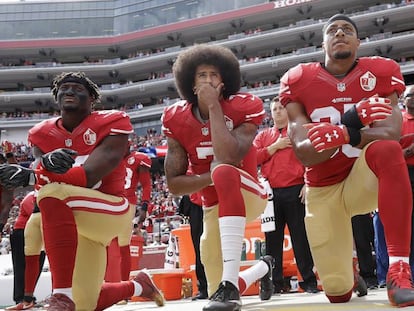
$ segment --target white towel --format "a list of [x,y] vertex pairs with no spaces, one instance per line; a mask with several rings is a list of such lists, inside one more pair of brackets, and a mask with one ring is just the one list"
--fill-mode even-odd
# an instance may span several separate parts
[[179,262],[178,243],[178,239],[175,235],[171,234],[170,234],[168,246],[167,245],[165,256],[164,269],[173,269],[177,267],[177,263]]
[[275,219],[273,201],[273,191],[269,183],[266,179],[260,179],[260,181],[262,185],[267,192],[268,196],[268,201],[264,211],[261,215],[261,231],[263,232],[267,232],[274,231],[275,229]]

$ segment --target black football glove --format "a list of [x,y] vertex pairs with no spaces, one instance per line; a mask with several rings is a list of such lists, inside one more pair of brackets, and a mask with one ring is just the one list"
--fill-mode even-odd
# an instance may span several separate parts
[[75,161],[73,157],[77,155],[77,152],[73,150],[64,148],[61,148],[45,154],[41,156],[41,162],[43,167],[48,171],[55,173],[62,174],[67,172],[71,168]]
[[2,164],[0,167],[0,182],[4,187],[8,189],[12,189],[20,187],[25,187],[30,185],[34,185],[36,181],[35,175],[33,170],[21,166],[16,164]]

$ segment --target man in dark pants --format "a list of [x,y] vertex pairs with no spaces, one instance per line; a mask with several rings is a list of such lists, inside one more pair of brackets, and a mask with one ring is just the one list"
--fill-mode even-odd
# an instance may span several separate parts
[[[400,143],[403,149],[403,154],[407,165],[411,188],[412,193],[414,194],[414,86],[412,85],[406,88],[403,98],[403,103],[405,110],[403,113],[402,136],[400,140]],[[411,237],[411,244],[410,261],[411,273],[413,273],[414,269],[414,226],[412,226]],[[412,223],[414,223],[414,211],[412,214]]]
[[274,123],[273,127],[264,130],[257,135],[254,141],[257,152],[258,165],[261,165],[261,173],[268,181],[273,190],[275,222],[275,231],[265,232],[266,246],[266,254],[272,255],[275,259],[275,266],[273,270],[273,282],[275,287],[274,292],[285,291],[283,276],[283,254],[284,230],[286,223],[289,229],[298,269],[304,280],[299,283],[300,287],[308,293],[318,293],[316,276],[313,270],[313,261],[305,229],[304,219],[305,215],[304,194],[304,167],[296,157],[291,146],[290,140],[287,136],[288,115],[286,110],[276,96],[269,105]]
[[375,260],[372,254],[372,250],[374,246],[374,231],[373,222],[372,218],[370,214],[364,214],[362,215],[357,215],[352,217],[352,227],[356,251],[359,267],[359,273],[361,277],[365,280],[368,289],[374,289],[378,288],[378,284],[377,277],[375,273]]
[[[1,185],[0,186],[0,233],[2,232],[4,227],[7,222],[7,221],[11,207],[14,195],[13,190],[7,189]],[[8,163],[8,157],[6,160],[6,158],[1,152],[0,154],[0,165],[3,164]]]
[[185,216],[189,216],[190,228],[191,236],[194,248],[195,254],[195,266],[197,279],[198,293],[197,295],[193,297],[193,300],[204,299],[208,299],[207,288],[207,282],[203,264],[201,263],[200,250],[200,238],[203,232],[203,212],[201,204],[201,200],[200,196],[196,193],[189,195],[184,195],[180,201],[179,208],[179,213]]
[[[20,203],[20,211],[13,228],[10,238],[12,258],[14,276],[13,299],[17,304],[5,310],[19,310],[19,308],[32,308],[35,304],[35,297],[25,297],[25,269],[26,265],[25,260],[25,253],[24,249],[25,245],[24,231],[28,220],[34,209],[34,202],[33,191],[30,191]],[[36,282],[37,282],[43,267],[45,259],[45,252],[41,251],[39,258],[39,273],[37,276]],[[25,304],[24,300],[30,303]]]

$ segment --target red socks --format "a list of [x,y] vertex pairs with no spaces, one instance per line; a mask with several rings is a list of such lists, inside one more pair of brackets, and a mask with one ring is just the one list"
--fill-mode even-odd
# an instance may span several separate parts
[[39,203],[39,207],[41,212],[45,247],[53,276],[53,288],[72,288],[72,279],[75,261],[77,246],[77,230],[73,213],[70,207],[60,200],[55,198],[48,197],[43,199]]

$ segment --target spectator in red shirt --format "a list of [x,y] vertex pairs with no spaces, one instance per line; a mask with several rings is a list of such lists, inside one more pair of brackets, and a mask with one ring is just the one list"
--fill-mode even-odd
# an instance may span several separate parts
[[300,284],[301,288],[307,292],[314,293],[318,292],[316,276],[313,271],[313,261],[306,233],[304,221],[305,212],[304,197],[304,167],[295,156],[290,140],[287,134],[288,117],[287,112],[276,96],[271,102],[270,107],[272,117],[274,122],[274,126],[263,130],[255,137],[254,144],[258,151],[258,163],[261,167],[262,176],[267,179],[273,191],[273,199],[275,219],[275,231],[265,232],[266,246],[266,254],[272,255],[275,259],[275,265],[273,271],[273,281],[276,293],[285,290],[283,272],[283,256],[284,230],[286,223],[290,233],[293,248],[298,268],[304,280]]
[[178,207],[176,203],[173,199],[173,197],[170,193],[165,201],[164,199],[164,201],[162,205],[162,209],[164,213],[165,216],[171,216],[175,215]]

